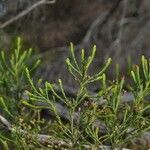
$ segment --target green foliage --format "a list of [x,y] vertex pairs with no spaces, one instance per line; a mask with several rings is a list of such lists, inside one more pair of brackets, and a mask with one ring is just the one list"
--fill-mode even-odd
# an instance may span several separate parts
[[[21,115],[23,109],[24,109],[22,104],[21,101],[22,98],[25,90],[29,85],[26,76],[25,72],[25,68],[28,67],[31,73],[36,67],[37,67],[40,61],[38,59],[35,63],[31,64],[29,62],[31,58],[32,50],[33,49],[31,49],[24,51],[21,52],[21,40],[19,37],[17,40],[17,44],[16,48],[12,54],[11,57],[8,57],[4,51],[1,51],[0,56],[0,109],[1,115],[3,115],[11,120],[13,124],[18,124],[19,115]],[[1,136],[2,138],[1,140],[6,150],[7,148],[7,143],[8,142],[12,141],[4,138],[6,137],[3,137],[3,132]],[[2,141],[5,139],[7,141]]]
[[[11,118],[16,118],[13,122],[13,130],[9,134],[10,138],[4,131],[0,136],[1,144],[5,149],[9,149],[11,142],[15,149],[80,149],[99,149],[101,146],[106,145],[112,146],[112,149],[116,148],[120,149],[125,146],[133,139],[140,136],[146,131],[150,131],[150,118],[146,114],[150,109],[149,102],[144,101],[150,92],[150,60],[147,60],[143,55],[141,61],[142,67],[135,66],[131,72],[131,76],[134,82],[134,85],[130,85],[130,93],[133,93],[134,97],[132,102],[124,101],[121,99],[124,92],[125,77],[120,78],[118,69],[117,71],[117,78],[115,82],[108,82],[107,76],[105,73],[111,62],[110,57],[103,66],[104,67],[94,74],[89,74],[89,70],[96,54],[96,46],[94,46],[91,54],[89,57],[85,57],[85,52],[82,48],[81,55],[81,59],[79,62],[77,59],[74,52],[73,44],[71,42],[71,58],[66,58],[66,64],[70,73],[78,84],[78,88],[74,97],[69,97],[66,92],[62,80],[58,78],[58,85],[46,82],[44,87],[40,86],[40,84],[35,84],[32,78],[31,72],[37,65],[39,61],[34,64],[33,67],[29,67],[28,60],[31,59],[31,50],[20,53],[20,39],[18,39],[17,49],[15,51],[10,60],[5,58],[4,52],[1,53],[0,68],[0,88],[1,98],[0,96],[1,111],[7,118],[10,114]],[[49,122],[41,118],[40,113],[44,108],[51,112],[55,116],[53,121]],[[96,82],[99,83],[101,87],[97,93],[93,93],[87,89],[89,85]],[[57,103],[61,103],[66,112],[65,114],[66,120],[65,122],[62,118],[61,109],[60,111]],[[45,133],[49,138],[44,143],[37,138],[41,133]],[[28,98],[22,98],[24,93]],[[17,119],[18,123],[14,123]],[[58,92],[58,87],[61,92]],[[37,82],[40,83],[41,79]]]

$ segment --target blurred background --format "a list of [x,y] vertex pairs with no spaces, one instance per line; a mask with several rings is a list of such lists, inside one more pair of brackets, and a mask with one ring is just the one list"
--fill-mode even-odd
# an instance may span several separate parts
[[[121,74],[126,76],[128,67],[130,67],[130,63],[136,64],[139,62],[141,55],[145,55],[148,59],[150,56],[150,0],[58,0],[54,3],[50,4],[42,3],[46,0],[0,0],[0,49],[6,49],[8,52],[14,40],[19,35],[23,40],[24,46],[25,48],[32,47],[36,52],[36,57],[44,60],[36,74],[37,77],[42,77],[46,80],[56,81],[58,78],[62,78],[66,84],[72,86],[73,82],[66,70],[65,63],[65,58],[69,56],[69,46],[70,42],[74,43],[76,53],[79,57],[81,48],[85,48],[88,55],[91,51],[93,45],[96,44],[97,48],[96,58],[92,68],[91,66],[91,73],[92,73],[102,66],[108,57],[112,57],[113,62],[108,72],[109,78],[114,78],[115,74],[115,65],[119,63]],[[28,10],[34,6],[36,7],[31,11]]]

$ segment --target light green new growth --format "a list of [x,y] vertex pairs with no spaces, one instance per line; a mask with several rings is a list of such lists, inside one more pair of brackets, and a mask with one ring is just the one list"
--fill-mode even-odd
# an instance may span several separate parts
[[[140,136],[145,132],[150,130],[150,119],[149,115],[150,109],[150,103],[144,99],[149,96],[150,90],[150,61],[143,56],[141,59],[141,67],[135,66],[131,72],[131,76],[134,83],[129,85],[129,93],[133,94],[134,98],[131,102],[123,101],[124,87],[126,81],[124,77],[119,80],[119,71],[117,71],[117,78],[115,82],[108,82],[106,70],[107,70],[111,62],[111,58],[109,58],[101,69],[97,73],[89,74],[89,70],[96,54],[96,46],[93,47],[91,55],[86,58],[84,49],[81,50],[81,60],[78,60],[75,54],[73,44],[71,43],[70,51],[71,57],[66,59],[66,64],[70,73],[78,84],[75,95],[73,97],[69,97],[64,87],[62,79],[58,79],[57,85],[45,81],[44,87],[40,86],[41,80],[40,78],[36,85],[31,73],[39,64],[39,60],[37,61],[30,67],[29,62],[32,50],[25,51],[21,52],[21,45],[20,38],[18,38],[17,47],[16,49],[10,58],[6,58],[4,51],[1,52],[0,59],[0,104],[1,114],[11,122],[13,131],[6,134],[0,127],[0,136],[1,146],[5,149],[13,148],[18,150],[23,149],[80,149],[91,149],[98,150],[103,145],[111,146],[112,149],[116,148],[120,149],[127,146],[133,139]],[[41,117],[41,112],[43,109],[49,111],[53,116],[49,122]],[[94,93],[88,90],[88,86],[97,82],[101,85],[98,92]],[[49,137],[46,141],[40,140],[41,133],[45,137]],[[60,110],[60,104],[63,110]],[[28,98],[24,98],[24,93],[25,95]]]

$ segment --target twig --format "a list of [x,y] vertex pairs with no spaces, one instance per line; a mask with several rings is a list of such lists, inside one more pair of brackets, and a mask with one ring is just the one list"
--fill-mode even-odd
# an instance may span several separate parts
[[86,45],[89,41],[91,37],[93,34],[94,32],[95,34],[98,28],[99,30],[102,29],[102,28],[106,23],[109,19],[114,13],[116,11],[122,0],[117,0],[117,1],[109,11],[104,13],[104,14],[101,15],[97,17],[93,23],[92,23],[87,32],[81,43],[83,43],[80,45]]
[[30,12],[37,7],[44,4],[51,4],[55,3],[55,0],[50,1],[48,0],[41,0],[37,2],[31,6],[24,10],[14,17],[8,20],[0,25],[0,29],[2,29],[16,21],[21,18],[28,14]]
[[0,115],[0,121],[8,130],[12,130],[10,129],[12,128],[10,122],[9,124],[8,120],[4,118],[4,117]]

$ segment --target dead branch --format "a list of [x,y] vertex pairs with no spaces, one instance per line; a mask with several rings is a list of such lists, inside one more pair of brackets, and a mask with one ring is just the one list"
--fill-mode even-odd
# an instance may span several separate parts
[[6,27],[19,19],[23,17],[29,13],[37,7],[44,4],[51,4],[55,3],[55,0],[50,1],[48,0],[41,0],[37,2],[31,6],[27,8],[14,17],[8,20],[0,25],[0,29],[2,29]]
[[93,23],[92,23],[87,32],[81,43],[83,43],[80,45],[85,45],[90,42],[90,40],[91,36],[95,33],[96,35],[98,30],[99,32],[105,24],[106,24],[109,19],[115,12],[118,8],[122,0],[117,0],[117,1],[108,12],[106,12],[103,14],[97,17]]
[[2,116],[0,114],[0,121],[4,126],[5,127],[9,130],[11,130],[11,128],[12,128],[10,123],[9,123],[7,119],[6,119]]
[[122,50],[122,42],[123,34],[124,26],[124,22],[126,18],[127,9],[128,5],[127,4],[127,0],[123,0],[123,2],[122,15],[119,23],[119,27],[116,39],[112,42],[109,48],[109,50],[106,56],[104,57],[107,58],[108,58],[115,48],[116,49],[118,50],[116,51],[115,52],[115,56],[114,56],[116,60],[120,55]]

